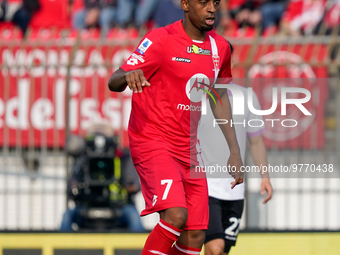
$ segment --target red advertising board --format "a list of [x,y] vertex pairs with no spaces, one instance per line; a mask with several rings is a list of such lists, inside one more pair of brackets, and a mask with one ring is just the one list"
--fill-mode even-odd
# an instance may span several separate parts
[[0,75],[0,144],[15,146],[19,144],[23,146],[31,145],[36,146],[45,145],[49,147],[56,146],[63,146],[65,141],[67,117],[66,109],[67,88],[70,96],[68,103],[69,107],[69,128],[72,133],[83,135],[92,123],[107,121],[118,134],[122,135],[124,145],[127,146],[127,127],[131,104],[131,95],[130,90],[120,94],[110,92],[107,87],[107,82],[112,72],[116,69],[128,58],[134,46],[130,45],[126,47],[103,47],[99,49],[94,47],[80,48],[75,52],[70,71],[70,80],[69,87],[67,87],[67,64],[71,56],[71,51],[70,47],[30,48],[1,48],[0,52],[2,69]]
[[[107,87],[107,82],[110,76],[130,55],[136,44],[132,42],[124,46],[83,46],[72,53],[72,47],[65,44],[60,44],[56,43],[45,46],[26,47],[14,46],[0,48],[0,64],[2,68],[0,74],[0,145],[15,146],[19,144],[23,146],[63,146],[65,141],[67,112],[65,105],[69,104],[69,126],[72,133],[83,135],[92,123],[106,121],[123,137],[124,145],[127,146],[127,127],[131,104],[131,95],[129,91],[119,94],[110,92]],[[300,45],[278,48],[274,45],[267,45],[258,47],[249,66],[237,66],[233,69],[234,77],[264,78],[265,83],[257,84],[255,79],[251,83],[260,100],[262,109],[270,108],[271,100],[265,92],[273,86],[271,79],[276,78],[283,78],[302,79],[305,87],[312,93],[313,99],[308,106],[314,115],[313,121],[307,121],[299,132],[286,134],[286,130],[268,128],[264,136],[267,147],[272,148],[321,148],[324,144],[324,134],[325,104],[327,97],[326,80],[321,81],[315,78],[327,78],[327,70],[325,66],[314,66],[307,63],[322,62],[327,55],[325,46],[315,45]],[[235,52],[233,56],[238,63],[249,61],[251,46],[235,45]],[[69,88],[66,84],[68,72],[67,65],[71,61]],[[67,102],[67,88],[71,96]],[[314,56],[305,52],[315,52]]]

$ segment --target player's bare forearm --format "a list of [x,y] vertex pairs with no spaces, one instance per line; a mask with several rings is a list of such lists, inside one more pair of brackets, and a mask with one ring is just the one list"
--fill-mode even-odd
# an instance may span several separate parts
[[140,69],[133,70],[126,73],[123,69],[119,68],[118,70],[113,73],[109,81],[108,85],[111,91],[119,92],[124,91],[127,86],[133,91],[136,93],[138,92],[141,93],[144,86],[150,86],[150,84],[146,79],[142,70]]
[[[267,155],[265,145],[262,136],[260,135],[261,136],[249,137],[251,154],[255,164],[260,168],[258,169],[262,169],[261,166],[267,166]],[[260,173],[262,178],[269,178],[269,176],[267,172],[263,172],[261,171]]]
[[[230,156],[228,162],[228,166],[236,167],[236,171],[230,173],[234,177],[235,181],[230,184],[232,189],[237,185],[243,182],[243,174],[240,170],[243,163],[241,158],[239,146],[237,140],[235,131],[233,126],[224,124],[219,124],[220,127],[225,137],[229,147],[230,152]],[[231,107],[226,89],[216,89],[217,92],[221,99],[222,105],[219,101],[216,105],[210,97],[210,103],[213,114],[216,119],[225,119],[230,123],[232,119]]]
[[219,125],[225,137],[229,147],[231,155],[236,154],[240,154],[240,151],[238,143],[237,144],[236,134],[233,126],[229,125],[232,119],[232,115],[231,108],[228,96],[227,91],[226,89],[216,89],[217,92],[221,99],[222,105],[220,104],[219,100],[216,100],[217,104],[214,103],[211,97],[209,97],[210,103],[211,108],[214,115],[215,119],[223,119],[228,121],[228,124],[221,124]]
[[110,78],[108,84],[108,86],[111,91],[120,92],[124,91],[127,85],[126,76],[125,77],[126,72],[122,69],[120,68],[114,72]]

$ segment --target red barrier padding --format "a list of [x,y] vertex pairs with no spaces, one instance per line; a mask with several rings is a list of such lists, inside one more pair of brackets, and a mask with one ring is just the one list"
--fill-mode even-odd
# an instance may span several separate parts
[[3,41],[8,41],[17,40],[17,39],[21,40],[23,37],[22,31],[18,28],[17,28],[11,23],[3,23],[7,25],[3,26],[0,26],[0,40]]
[[107,36],[107,39],[117,40],[121,41],[132,40],[136,40],[139,38],[139,34],[138,30],[134,28],[128,29],[124,29],[112,28],[109,32]]

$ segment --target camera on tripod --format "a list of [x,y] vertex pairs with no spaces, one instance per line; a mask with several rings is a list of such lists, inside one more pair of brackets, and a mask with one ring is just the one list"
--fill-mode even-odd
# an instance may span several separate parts
[[77,217],[77,224],[79,228],[95,229],[112,228],[120,224],[115,220],[121,216],[121,210],[126,198],[124,191],[120,186],[120,160],[116,155],[116,149],[118,145],[118,137],[105,135],[105,132],[100,132],[96,131],[84,138],[73,136],[69,142],[72,149],[68,148],[68,152],[73,151],[72,155],[76,157],[72,169],[72,173],[68,183],[68,197],[75,202],[75,206],[79,209]]

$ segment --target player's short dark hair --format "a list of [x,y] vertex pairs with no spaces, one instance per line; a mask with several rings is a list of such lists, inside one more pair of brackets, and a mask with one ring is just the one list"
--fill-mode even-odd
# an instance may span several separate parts
[[234,50],[233,47],[229,41],[227,41],[230,47],[231,53],[232,55]]

